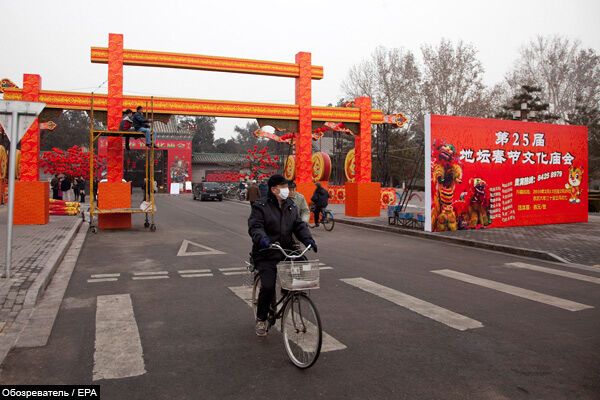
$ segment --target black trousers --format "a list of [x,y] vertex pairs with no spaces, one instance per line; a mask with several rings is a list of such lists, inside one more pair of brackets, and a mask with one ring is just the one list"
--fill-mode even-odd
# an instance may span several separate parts
[[319,224],[320,217],[322,214],[323,207],[314,206],[314,220],[315,224]]
[[256,266],[261,282],[261,287],[258,298],[257,311],[257,319],[263,321],[267,319],[269,307],[275,298],[276,290],[276,283],[277,271],[276,266],[279,261],[273,260],[256,261]]

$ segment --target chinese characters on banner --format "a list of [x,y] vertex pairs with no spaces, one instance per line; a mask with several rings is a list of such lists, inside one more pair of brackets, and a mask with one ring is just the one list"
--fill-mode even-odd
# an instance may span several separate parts
[[439,231],[578,222],[587,222],[587,195],[588,135],[586,127],[532,123],[513,121],[432,115],[425,118],[425,147],[426,231]]

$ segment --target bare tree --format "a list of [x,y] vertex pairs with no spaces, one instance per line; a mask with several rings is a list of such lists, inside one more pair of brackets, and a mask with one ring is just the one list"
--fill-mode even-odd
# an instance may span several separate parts
[[538,36],[522,48],[513,70],[507,77],[507,82],[514,90],[523,85],[531,85],[540,87],[545,95],[544,100],[550,104],[550,111],[558,115],[564,120],[579,107],[596,107],[600,99],[600,57],[593,49],[582,49],[579,41],[559,36],[547,37]]
[[481,80],[485,69],[477,58],[477,51],[474,46],[460,41],[454,45],[451,41],[442,39],[437,47],[426,45],[421,47],[424,66],[423,75],[424,75],[422,88],[427,110],[432,113],[449,115],[487,116],[490,110],[489,104],[490,96]]
[[401,146],[409,140],[408,134],[410,127],[422,112],[422,98],[419,93],[420,83],[420,73],[418,65],[412,52],[401,49],[387,49],[379,46],[374,52],[369,59],[351,68],[349,74],[342,87],[347,96],[353,97],[368,96],[372,98],[374,108],[380,109],[387,114],[402,112],[409,118],[408,126],[401,130],[388,125],[378,125],[375,130],[374,141],[377,179],[384,184],[391,183],[392,177],[391,171],[397,171],[394,160],[390,158],[390,150],[396,150],[396,147]]

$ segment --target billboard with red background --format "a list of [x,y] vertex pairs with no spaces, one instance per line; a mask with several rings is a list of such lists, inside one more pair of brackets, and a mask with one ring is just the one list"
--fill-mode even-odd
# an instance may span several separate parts
[[425,120],[425,145],[426,231],[437,231],[580,222],[587,222],[588,169],[588,136],[587,127],[534,123],[516,121],[428,115]]
[[[192,145],[191,141],[179,140],[164,140],[158,139],[156,143],[158,150],[167,150],[167,163],[168,167],[167,182],[167,187],[170,187],[171,183],[184,183],[187,181],[192,181]],[[132,139],[130,142],[130,149],[135,150],[145,150],[146,148],[144,141],[140,139]],[[99,155],[106,155],[107,151],[107,142],[105,137],[99,139]]]

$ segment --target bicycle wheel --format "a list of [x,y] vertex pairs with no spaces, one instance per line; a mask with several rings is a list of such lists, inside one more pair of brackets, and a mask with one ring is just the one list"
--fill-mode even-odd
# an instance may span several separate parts
[[322,329],[320,317],[314,304],[310,298],[303,293],[293,294],[286,306],[282,320],[282,332],[286,351],[293,364],[299,368],[303,369],[311,367],[317,360],[321,350],[322,340]]
[[255,273],[254,278],[254,282],[252,287],[252,291],[251,304],[255,319],[256,319],[257,313],[258,297],[260,290],[261,286],[261,282],[260,277],[258,273]]
[[335,224],[334,218],[331,212],[326,212],[325,211],[323,220],[322,222],[326,231],[332,231],[334,227],[334,222]]

